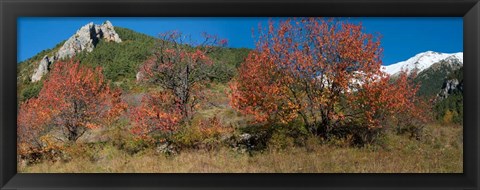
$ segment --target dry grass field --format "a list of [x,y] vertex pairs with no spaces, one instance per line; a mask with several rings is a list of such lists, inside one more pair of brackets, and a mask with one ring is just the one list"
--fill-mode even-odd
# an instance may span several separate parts
[[463,173],[463,145],[462,128],[458,126],[429,125],[425,129],[424,136],[420,141],[401,135],[388,135],[377,144],[358,148],[344,145],[342,140],[337,141],[321,142],[315,139],[309,139],[305,147],[293,147],[285,149],[268,149],[250,154],[236,151],[226,148],[211,151],[197,150],[190,150],[182,151],[178,154],[169,156],[157,153],[152,149],[146,149],[132,155],[111,145],[105,145],[98,149],[74,147],[76,153],[70,161],[46,161],[28,166],[19,164],[19,172],[34,173],[75,173],[79,172],[98,173],[193,173],[293,173]]

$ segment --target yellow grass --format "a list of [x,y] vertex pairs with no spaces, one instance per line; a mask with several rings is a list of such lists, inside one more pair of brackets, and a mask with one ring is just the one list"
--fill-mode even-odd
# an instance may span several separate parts
[[67,162],[60,161],[56,162],[49,161],[27,166],[19,164],[19,172],[26,173],[128,173],[210,173],[214,172],[241,173],[295,173],[299,172],[316,173],[421,173],[463,173],[463,149],[462,128],[457,126],[449,126],[431,125],[426,128],[424,139],[420,141],[411,139],[406,136],[389,135],[383,140],[381,145],[374,145],[358,148],[329,143],[321,143],[314,140],[305,147],[293,147],[282,150],[266,150],[262,152],[257,152],[252,155],[237,152],[227,148],[209,152],[198,150],[183,151],[177,155],[169,156],[158,154],[152,149],[147,149],[136,154],[131,155],[108,144],[99,150],[93,150],[89,155],[78,156]]

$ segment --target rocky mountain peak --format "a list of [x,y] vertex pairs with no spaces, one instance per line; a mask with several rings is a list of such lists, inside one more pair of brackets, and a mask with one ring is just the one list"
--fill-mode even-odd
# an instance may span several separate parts
[[104,40],[107,42],[112,42],[121,43],[122,41],[118,34],[116,32],[111,22],[107,20],[102,25],[97,25],[91,22],[83,26],[63,44],[57,52],[50,56],[45,56],[38,64],[38,68],[34,72],[31,78],[32,82],[38,81],[48,72],[50,64],[58,60],[70,58],[79,53],[85,51],[92,52],[99,41],[100,40]]
[[431,66],[436,63],[444,61],[445,62],[458,64],[463,64],[463,52],[455,53],[443,53],[431,51],[427,51],[418,54],[404,61],[393,64],[386,66],[382,66],[382,70],[387,73],[391,75],[395,75],[403,70],[408,70],[408,72],[416,71],[419,72],[429,68]]

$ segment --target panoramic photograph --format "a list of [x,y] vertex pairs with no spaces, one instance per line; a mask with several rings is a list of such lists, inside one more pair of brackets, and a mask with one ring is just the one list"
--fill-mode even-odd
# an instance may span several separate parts
[[17,173],[463,173],[463,19],[459,17],[200,17],[19,17],[17,23]]

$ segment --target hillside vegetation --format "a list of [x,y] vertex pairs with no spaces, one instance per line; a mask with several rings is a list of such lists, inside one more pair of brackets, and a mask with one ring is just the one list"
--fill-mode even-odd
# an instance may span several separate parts
[[[446,99],[442,99],[435,103],[434,110],[435,115],[437,120],[446,123],[450,123],[463,124],[463,91],[458,90],[454,90]],[[463,83],[463,67],[458,69],[453,72],[449,73],[445,80],[445,81],[452,80],[457,80]]]
[[451,94],[447,97],[443,99],[438,97],[439,89],[446,88],[445,86],[446,82],[452,80],[456,80],[463,84],[463,67],[458,65],[453,66],[445,62],[440,62],[433,65],[428,69],[424,71],[419,73],[415,80],[416,83],[421,85],[418,91],[418,95],[433,102],[434,104],[433,114],[436,121],[447,124],[452,123],[459,124],[463,124],[463,90],[452,90]]
[[[120,44],[99,40],[92,52],[80,52],[70,59],[59,60],[51,65],[48,73],[39,82],[30,82],[30,77],[42,56],[53,54],[62,44],[18,64],[17,90],[19,103],[17,123],[18,139],[18,170],[25,173],[62,172],[74,173],[93,172],[255,172],[341,172],[394,173],[400,172],[451,173],[463,173],[463,131],[460,120],[463,95],[459,93],[450,95],[432,107],[424,98],[435,96],[442,88],[434,81],[446,74],[445,80],[453,78],[463,80],[462,71],[422,73],[415,80],[403,72],[394,79],[378,70],[381,62],[379,37],[363,33],[361,25],[304,18],[301,24],[288,21],[276,23],[280,26],[273,30],[260,28],[264,33],[256,49],[225,48],[226,40],[205,34],[205,43],[191,42],[180,32],[167,32],[155,38],[124,28],[114,28],[122,40]],[[302,43],[311,44],[312,48],[300,48]],[[423,86],[433,82],[434,86]]]
[[[136,75],[140,66],[148,57],[152,55],[152,50],[155,44],[156,38],[136,32],[126,28],[116,27],[116,32],[122,37],[123,43],[110,43],[100,40],[96,46],[94,51],[90,52],[81,52],[74,57],[74,60],[79,62],[86,66],[93,67],[102,66],[106,79],[125,90],[129,90],[135,86]],[[51,49],[45,50],[30,58],[22,62],[18,63],[17,75],[18,77],[17,84],[19,96],[19,100],[22,101],[36,96],[39,92],[43,82],[35,83],[30,82],[30,77],[37,66],[39,61],[46,55],[51,55],[62,46],[64,42],[61,42]],[[212,54],[211,58],[215,60],[215,63],[211,69],[219,73],[213,81],[225,83],[229,81],[236,72],[235,70],[247,55],[250,50],[245,48],[224,48]]]

